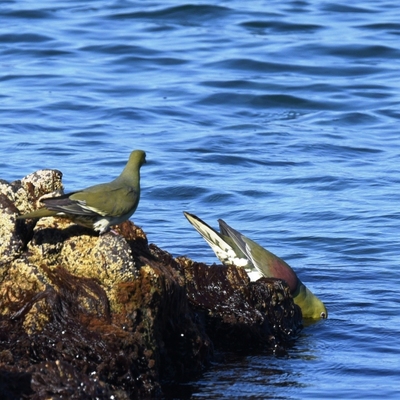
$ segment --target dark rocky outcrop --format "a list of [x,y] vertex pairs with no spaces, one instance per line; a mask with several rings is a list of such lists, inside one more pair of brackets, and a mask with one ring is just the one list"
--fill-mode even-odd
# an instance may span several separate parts
[[61,218],[44,218],[38,221],[19,221],[16,216],[39,207],[40,197],[62,189],[61,172],[44,169],[13,183],[0,182],[0,399],[40,399],[57,398],[80,399],[127,399],[161,397],[163,384],[190,379],[201,373],[212,359],[214,349],[260,349],[281,352],[295,339],[301,327],[301,311],[293,302],[289,289],[283,281],[265,278],[251,283],[245,271],[233,266],[207,265],[195,262],[185,257],[175,258],[153,244],[149,244],[143,230],[128,220],[116,227],[117,235],[111,232],[101,236]]

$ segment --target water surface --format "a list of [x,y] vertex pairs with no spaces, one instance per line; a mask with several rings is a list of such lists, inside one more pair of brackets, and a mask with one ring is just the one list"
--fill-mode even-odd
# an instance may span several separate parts
[[147,232],[149,240],[177,256],[185,254],[198,261],[217,262],[211,250],[186,221],[181,211],[193,212],[215,227],[219,217],[289,262],[303,280],[328,306],[330,318],[307,328],[285,358],[261,354],[242,356],[222,355],[205,375],[169,395],[176,398],[264,398],[294,399],[347,398],[396,399],[400,396],[399,201],[400,5],[386,1],[348,3],[340,1],[201,1],[190,3],[171,1],[35,1],[2,1],[0,35],[0,178],[12,181],[43,167],[61,169],[67,192],[109,180],[118,175],[133,148],[146,149],[148,162],[142,170],[142,198],[133,220]]

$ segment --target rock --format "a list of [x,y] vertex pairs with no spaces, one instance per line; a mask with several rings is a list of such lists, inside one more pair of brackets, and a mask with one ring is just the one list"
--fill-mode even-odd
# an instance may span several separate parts
[[0,192],[9,198],[14,204],[20,212],[22,214],[33,210],[40,207],[38,201],[42,196],[48,195],[54,192],[63,192],[62,177],[62,173],[57,170],[40,170],[28,175],[21,180],[19,180],[9,183],[3,180],[0,180]]
[[1,239],[0,244],[0,252],[1,256],[0,261],[0,271],[2,271],[2,266],[19,256],[25,243],[24,239],[25,235],[22,229],[16,230],[15,227],[17,222],[16,218],[18,211],[13,202],[4,194],[0,192],[0,235]]
[[21,253],[22,249],[26,243],[32,223],[28,224],[15,220],[19,212],[24,213],[37,208],[38,199],[42,196],[55,191],[59,191],[63,188],[61,180],[63,174],[59,171],[53,170],[42,170],[31,174],[21,180],[10,183],[4,180],[0,180],[0,236],[2,239],[0,243],[0,272],[2,265],[14,259]]
[[210,266],[187,259],[183,257],[179,259],[186,267],[184,269],[188,298],[195,310],[204,315],[207,331],[214,343],[224,347],[247,350],[258,347],[267,348],[275,352],[284,352],[285,347],[297,337],[301,328],[301,310],[293,302],[288,285],[282,280],[264,278],[251,283],[244,269],[232,266],[214,265]]
[[295,339],[301,327],[301,312],[293,302],[286,284],[280,280],[263,279],[251,284],[245,271],[232,266],[204,265],[183,257],[175,258],[153,244],[149,245],[142,229],[127,220],[116,227],[117,235],[111,232],[99,236],[93,231],[60,218],[43,218],[37,221],[16,221],[16,215],[38,208],[40,197],[62,190],[60,171],[43,170],[13,183],[0,181],[0,231],[2,235],[0,270],[0,394],[5,398],[80,398],[117,399],[162,397],[164,383],[191,379],[205,370],[212,358],[214,347],[236,349],[262,348],[277,352],[285,351],[286,346]]

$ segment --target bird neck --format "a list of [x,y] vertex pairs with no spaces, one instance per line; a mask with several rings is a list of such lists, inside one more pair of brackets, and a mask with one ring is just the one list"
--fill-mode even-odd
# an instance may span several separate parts
[[129,183],[131,185],[139,184],[140,182],[140,174],[139,167],[136,165],[127,165],[122,172],[118,178],[116,178],[117,181],[121,181]]

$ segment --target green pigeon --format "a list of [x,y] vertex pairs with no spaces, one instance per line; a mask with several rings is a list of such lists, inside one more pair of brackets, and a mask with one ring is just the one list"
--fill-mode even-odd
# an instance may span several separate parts
[[118,224],[128,219],[135,211],[138,205],[140,197],[140,168],[146,161],[146,153],[141,150],[135,150],[130,155],[128,162],[120,175],[111,182],[95,185],[82,190],[56,197],[45,198],[40,201],[45,206],[37,210],[18,217],[18,219],[25,219],[60,216],[71,220],[76,223],[93,229],[101,234],[107,232],[111,226]]
[[245,268],[248,273],[251,280],[254,281],[262,277],[270,277],[285,280],[289,286],[295,303],[300,307],[304,318],[311,319],[324,319],[328,317],[328,313],[326,308],[322,301],[316,296],[303,284],[294,271],[285,261],[262,247],[258,244],[232,228],[222,220],[218,220],[221,234],[205,223],[199,218],[192,214],[184,212],[186,218],[209,244],[219,259],[224,264],[231,264]]

